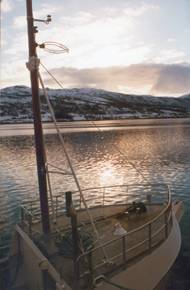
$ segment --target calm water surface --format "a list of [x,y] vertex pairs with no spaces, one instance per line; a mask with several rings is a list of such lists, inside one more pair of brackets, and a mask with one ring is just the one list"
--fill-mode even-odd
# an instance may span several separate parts
[[[173,270],[173,285],[171,289],[185,290],[190,288],[190,282],[189,278],[190,268],[190,231],[189,227],[190,213],[190,126],[181,126],[136,128],[128,130],[98,133],[94,132],[69,134],[66,135],[65,140],[68,150],[72,159],[75,170],[82,188],[109,185],[128,183],[128,184],[148,182],[155,183],[164,182],[168,183],[171,187],[174,199],[182,199],[185,203],[186,210],[181,223],[183,241],[182,250]],[[15,222],[18,217],[18,213],[19,203],[36,198],[38,194],[34,145],[34,141],[32,136],[15,136],[13,137],[0,137],[0,156],[1,154],[0,167],[1,172],[0,181],[0,195],[1,233],[5,230],[3,221],[11,226]],[[68,170],[62,148],[56,135],[46,135],[45,137],[48,162],[63,169]],[[68,190],[72,190],[76,189],[73,179],[69,176],[52,175],[52,186],[54,194],[58,194]],[[139,170],[136,171],[133,165]]]

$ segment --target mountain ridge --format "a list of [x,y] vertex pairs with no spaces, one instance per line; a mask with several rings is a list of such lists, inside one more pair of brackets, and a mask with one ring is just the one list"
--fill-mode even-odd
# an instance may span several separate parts
[[[179,97],[156,97],[148,95],[122,94],[124,93],[113,92],[100,89],[88,88],[58,89],[53,89],[47,88],[47,91],[58,121],[85,120],[119,119],[144,118],[169,118],[190,117],[190,93]],[[14,86],[1,89],[1,106],[0,110],[1,116],[1,123],[20,123],[33,122],[31,100],[31,89],[26,86]],[[51,117],[48,110],[42,90],[40,90],[41,100],[42,121],[51,121]]]

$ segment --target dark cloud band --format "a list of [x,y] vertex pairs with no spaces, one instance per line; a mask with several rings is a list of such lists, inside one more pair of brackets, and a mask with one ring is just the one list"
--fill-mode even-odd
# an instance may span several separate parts
[[[81,69],[71,68],[60,68],[51,70],[52,73],[63,83],[65,87],[92,87],[115,91],[134,93],[135,92],[149,93],[155,95],[178,95],[188,93],[190,90],[190,64],[138,64],[127,66],[100,68]],[[50,87],[54,83],[47,77],[46,82]]]

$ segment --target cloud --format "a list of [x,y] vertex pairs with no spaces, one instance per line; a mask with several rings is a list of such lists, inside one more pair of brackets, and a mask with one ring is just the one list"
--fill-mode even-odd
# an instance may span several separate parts
[[14,29],[18,29],[25,28],[27,24],[26,16],[17,16],[19,17],[15,17],[13,21],[13,27]]
[[[59,59],[59,66],[64,63],[68,66],[80,68],[100,66],[104,67],[120,65],[129,65],[135,63],[143,62],[148,60],[152,51],[153,43],[142,43],[136,36],[135,29],[141,15],[146,12],[157,8],[151,5],[139,5],[135,7],[127,7],[123,10],[120,8],[102,8],[102,12],[96,11],[89,12],[78,11],[72,16],[62,16],[56,20],[56,25],[52,22],[48,28],[41,27],[39,36],[43,40],[47,40],[58,41],[66,45],[70,49],[71,53],[68,57]],[[49,61],[48,66],[53,67]]]
[[40,9],[34,10],[33,12],[34,18],[40,18],[45,19],[47,15],[51,14],[52,15],[57,12],[62,12],[63,10],[63,6],[62,4],[58,5],[56,5],[53,3],[43,3],[40,5]]
[[[60,69],[53,70],[60,80],[64,81],[66,87],[83,86],[100,87],[110,90],[134,93],[175,94],[189,90],[188,73],[190,67],[182,64],[190,61],[188,52],[183,45],[177,46],[178,39],[177,34],[171,33],[167,34],[160,38],[159,28],[156,32],[154,25],[158,15],[162,10],[162,5],[158,6],[158,1],[118,1],[116,6],[114,0],[102,1],[101,5],[94,0],[93,4],[83,5],[90,1],[84,0],[80,4],[73,5],[72,0],[65,5],[55,1],[56,3],[40,1],[35,5],[39,7],[34,13],[34,18],[45,18],[47,14],[51,13],[53,21],[48,26],[37,22],[39,28],[39,32],[36,36],[36,40],[39,44],[45,41],[57,41],[67,46],[70,50],[70,54],[66,55],[51,55],[42,50],[38,50],[39,56],[49,69],[60,67]],[[21,0],[5,0],[1,3],[8,3],[6,9],[11,9],[14,2],[14,8],[20,10],[10,20],[11,33],[7,33],[4,42],[4,50],[2,60],[4,67],[3,73],[5,84],[9,79],[11,85],[15,84],[18,79],[21,83],[20,68],[20,62],[24,65],[28,58],[27,37],[26,29],[27,25],[23,9],[19,9],[18,2],[24,2]],[[26,74],[25,78],[22,74],[23,83],[27,83],[28,75]],[[176,83],[173,86],[174,78]],[[67,69],[62,68],[64,65]]]
[[[184,94],[190,91],[190,64],[175,64],[171,65],[163,64],[136,64],[136,65],[101,68],[78,69],[74,68],[66,68],[52,69],[51,72],[61,81],[64,86],[69,88],[74,87],[89,87],[100,88],[113,91],[118,91],[126,93],[148,94],[159,95],[168,95],[175,96]],[[51,86],[55,83],[46,75],[45,84]]]
[[170,39],[170,37],[166,40],[170,43],[175,43],[176,42],[176,38],[171,37]]
[[158,55],[154,59],[155,62],[160,63],[168,63],[166,64],[180,63],[185,60],[187,56],[185,52],[183,51],[172,48],[173,49],[162,49]]
[[185,93],[190,92],[190,65],[165,65],[162,67],[160,67],[160,69],[158,77],[151,90],[151,93],[155,94],[156,92],[160,92],[161,94],[166,93],[184,94]]
[[[40,9],[35,11],[34,9],[33,14],[35,19],[40,19],[45,20],[47,15],[51,14],[49,13],[53,14],[62,10],[62,6],[57,6],[49,4],[43,4],[43,2],[40,6]],[[26,15],[22,15],[15,17],[13,20],[13,26],[11,26],[15,29],[21,29],[26,28],[27,24]],[[36,25],[39,25],[37,24],[39,23],[35,22]]]
[[125,15],[131,17],[137,17],[142,15],[146,13],[147,12],[157,10],[159,10],[159,6],[157,5],[150,4],[146,3],[142,3],[140,6],[138,2],[138,4],[135,8],[135,6],[131,7],[128,7],[125,9],[124,10]]
[[8,0],[1,0],[0,4],[1,8],[1,11],[4,13],[10,12],[13,8],[13,4]]

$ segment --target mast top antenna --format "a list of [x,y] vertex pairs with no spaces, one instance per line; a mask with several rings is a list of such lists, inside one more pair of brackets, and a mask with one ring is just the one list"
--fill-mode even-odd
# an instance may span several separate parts
[[32,19],[37,22],[42,22],[46,24],[49,24],[52,20],[51,15],[47,15],[46,19],[42,20],[44,19],[34,19],[36,18]]

